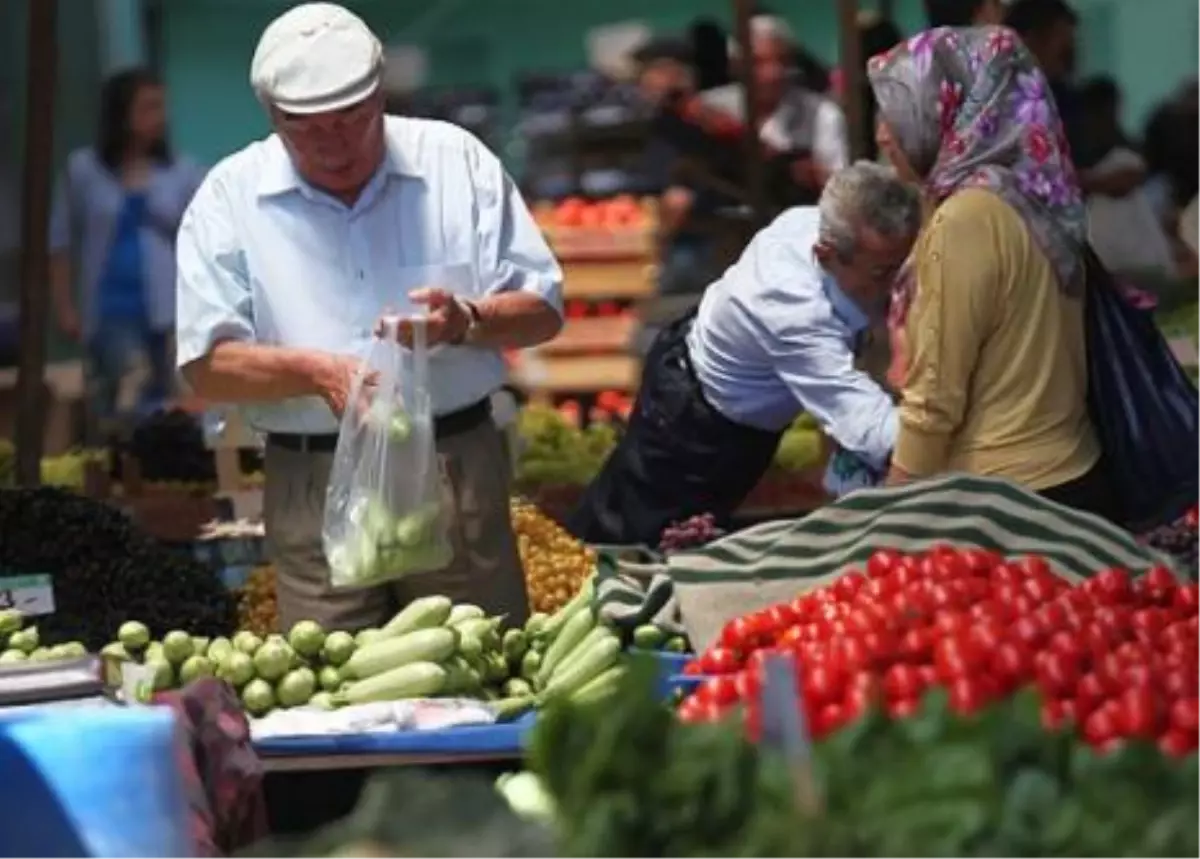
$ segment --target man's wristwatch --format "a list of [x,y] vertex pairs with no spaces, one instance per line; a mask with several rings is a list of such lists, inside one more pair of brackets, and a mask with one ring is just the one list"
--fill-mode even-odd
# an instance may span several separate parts
[[468,344],[472,341],[481,321],[481,314],[476,304],[469,300],[458,298],[456,300],[465,312],[468,318],[468,324],[459,336],[450,342],[450,345],[458,346]]

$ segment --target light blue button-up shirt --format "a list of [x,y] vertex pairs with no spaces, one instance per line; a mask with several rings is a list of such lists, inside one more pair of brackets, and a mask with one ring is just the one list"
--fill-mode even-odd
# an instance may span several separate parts
[[811,414],[834,441],[880,470],[886,465],[897,435],[897,419],[891,397],[867,374],[855,366],[855,344],[869,325],[869,319],[841,290],[817,262],[812,251],[817,240],[819,217],[816,207],[797,207],[786,211],[754,238],[738,261],[705,292],[688,339],[689,356],[704,393],[714,408],[735,422],[774,431],[788,426],[801,411]]
[[[423,311],[408,302],[407,292],[420,286],[440,286],[470,299],[517,289],[534,293],[561,313],[561,271],[515,186],[496,157],[469,132],[439,121],[386,117],[386,160],[352,207],[308,186],[298,175],[280,139],[273,135],[231,156],[213,168],[184,217],[178,240],[177,361],[181,367],[205,355],[217,342],[230,339],[363,356],[371,346],[374,323],[385,310],[405,314]],[[449,414],[485,398],[502,385],[507,371],[501,354],[494,349],[446,346],[433,351],[430,362],[434,414]],[[321,399],[307,398],[249,406],[244,410],[250,424],[263,432],[336,433],[337,421]]]
[[[94,333],[97,321],[98,285],[105,269],[117,222],[124,205],[126,193],[119,179],[100,161],[95,149],[87,148],[72,153],[57,186],[51,214],[49,249],[53,253],[73,253],[75,282],[80,294],[80,309],[85,336]],[[204,176],[203,168],[188,158],[179,156],[171,164],[153,167],[146,190],[146,216],[140,232],[146,309],[150,327],[155,330],[170,330],[175,321],[175,239],[184,211]]]

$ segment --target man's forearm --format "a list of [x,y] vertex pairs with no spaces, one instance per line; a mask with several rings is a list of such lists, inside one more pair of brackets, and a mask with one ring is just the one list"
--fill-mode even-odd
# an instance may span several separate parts
[[214,346],[207,355],[188,364],[182,370],[183,375],[198,396],[214,402],[233,403],[279,400],[318,395],[322,389],[320,382],[323,367],[320,356],[309,351],[226,340]]
[[469,345],[499,349],[516,349],[533,347],[552,339],[561,330],[562,321],[557,311],[537,295],[527,292],[509,292],[489,296],[479,301],[475,305],[479,313],[479,322],[469,341]]

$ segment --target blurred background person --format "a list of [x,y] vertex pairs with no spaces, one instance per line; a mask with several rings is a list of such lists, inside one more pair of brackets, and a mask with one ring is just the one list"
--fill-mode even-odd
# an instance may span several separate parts
[[711,148],[704,132],[699,126],[683,122],[678,118],[697,93],[696,51],[686,38],[670,36],[652,38],[632,54],[641,96],[655,108],[641,169],[648,191],[659,197],[660,252],[659,291],[664,294],[699,292],[713,279],[711,238],[694,228],[694,222],[724,202],[718,195],[687,176],[682,168],[683,161]]
[[1059,112],[1081,188],[1085,194],[1099,193],[1111,197],[1123,197],[1138,188],[1146,178],[1145,169],[1129,165],[1097,172],[1092,169],[1098,162],[1095,149],[1089,141],[1081,92],[1074,80],[1077,57],[1078,15],[1065,0],[1015,0],[1008,8],[1005,23],[1020,35],[1047,79]]
[[175,271],[174,244],[181,217],[204,173],[196,163],[173,153],[169,145],[164,87],[152,73],[140,68],[123,71],[106,80],[101,91],[99,121],[94,144],[71,153],[57,185],[50,230],[52,308],[60,329],[84,348],[88,393],[88,434],[93,437],[116,418],[121,382],[140,352],[149,368],[149,381],[140,396],[139,408],[151,409],[171,395],[174,377],[171,337],[174,321]]
[[[923,0],[930,29],[944,26],[959,27],[991,25],[1003,23],[1005,15],[1004,0]],[[864,58],[874,57],[875,53],[863,53]]]
[[[1153,202],[1143,184],[1121,197],[1095,191],[1087,197],[1089,239],[1098,257],[1114,273],[1170,278],[1176,274],[1175,251]],[[1079,92],[1081,144],[1088,148],[1082,158],[1092,165],[1090,172],[1095,177],[1103,178],[1126,170],[1146,174],[1146,163],[1121,125],[1122,95],[1116,82],[1108,76],[1096,76],[1081,85]],[[1138,277],[1141,284],[1146,285],[1145,277]]]
[[692,22],[688,29],[688,39],[694,52],[693,61],[696,89],[700,91],[712,89],[730,84],[730,79],[727,34],[720,24],[710,18],[699,18]]
[[[786,22],[772,15],[757,15],[750,20],[750,58],[739,57],[736,42],[729,43],[732,63],[749,62],[755,83],[756,111],[761,123],[759,131],[764,144],[788,158],[790,176],[800,192],[790,203],[794,205],[814,201],[832,173],[847,165],[849,158],[849,140],[844,113],[836,102],[824,94],[829,76],[821,82],[808,80],[819,85],[819,89],[809,88],[797,66],[798,44]],[[706,93],[706,102],[744,121],[744,107],[740,84],[732,84]]]
[[1196,252],[1197,240],[1195,221],[1200,163],[1200,87],[1194,78],[1183,84],[1151,114],[1144,131],[1143,152],[1149,174],[1146,189],[1157,214],[1171,238],[1175,252],[1177,269],[1184,276],[1195,277],[1199,265]]

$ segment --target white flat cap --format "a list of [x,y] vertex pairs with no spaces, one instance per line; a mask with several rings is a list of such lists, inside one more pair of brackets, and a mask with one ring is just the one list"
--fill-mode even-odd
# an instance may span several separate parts
[[260,101],[290,113],[311,114],[337,110],[354,104],[370,96],[379,86],[383,63],[383,51],[380,41],[360,18],[336,3],[313,2],[298,5],[276,18],[263,32],[253,57],[250,74],[251,84]]

